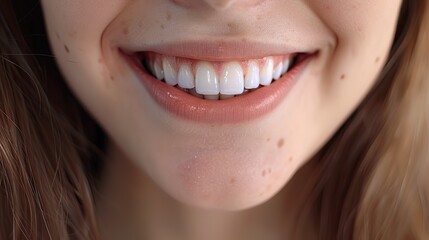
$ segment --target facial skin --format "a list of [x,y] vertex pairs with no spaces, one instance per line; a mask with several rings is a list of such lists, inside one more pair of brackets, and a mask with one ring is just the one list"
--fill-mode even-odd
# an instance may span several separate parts
[[[161,0],[114,1],[96,0],[42,0],[51,45],[65,79],[78,98],[108,134],[112,146],[126,157],[120,161],[127,161],[173,198],[188,205],[210,209],[237,210],[253,207],[269,200],[285,186],[300,167],[323,146],[362,100],[373,85],[387,57],[392,42],[401,0],[350,0],[346,1],[326,0],[287,1],[281,0],[177,0],[173,1]],[[147,52],[153,44],[196,40],[206,41],[245,41],[290,45],[297,49],[306,48],[317,49],[319,53],[309,64],[291,91],[274,110],[255,120],[237,124],[211,124],[188,121],[165,112],[151,97],[136,75],[120,55],[118,48],[132,49],[141,44]]]

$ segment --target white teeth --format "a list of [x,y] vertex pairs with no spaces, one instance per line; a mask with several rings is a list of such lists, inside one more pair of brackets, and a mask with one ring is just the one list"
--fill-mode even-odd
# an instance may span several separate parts
[[240,63],[236,62],[229,62],[223,66],[222,74],[220,80],[220,93],[226,95],[234,95],[243,93],[244,89],[244,82],[243,71]]
[[278,80],[280,77],[282,73],[281,74],[283,67],[283,65],[281,61],[274,70],[273,74],[273,78],[274,80]]
[[155,63],[153,68],[155,75],[155,77],[159,80],[165,79],[164,78],[164,72],[162,68],[156,63]]
[[214,95],[219,94],[219,82],[217,78],[215,70],[213,68],[210,63],[206,62],[199,62],[196,67],[196,77],[195,82],[196,92],[200,94],[209,95]]
[[254,89],[259,87],[259,68],[258,64],[254,61],[250,61],[247,68],[247,71],[245,79],[245,88],[248,89]]
[[282,73],[283,74],[285,74],[289,69],[290,64],[290,60],[288,59],[287,59],[283,62]]
[[178,85],[183,88],[188,89],[194,88],[195,86],[194,81],[194,77],[191,69],[189,65],[188,64],[184,64],[180,66],[178,77]]
[[266,60],[265,64],[260,73],[260,84],[265,86],[270,85],[271,81],[272,83],[273,74],[274,62],[272,58],[270,57],[269,56]]
[[[226,99],[252,92],[248,90],[260,88],[260,85],[266,86],[270,85],[272,81],[280,79],[289,69],[292,62],[291,58],[283,58],[283,61],[277,61],[278,57],[267,57],[262,60],[250,60],[243,64],[247,65],[245,75],[243,71],[242,63],[236,61],[223,63],[212,63],[205,61],[199,61],[191,65],[188,60],[182,61],[175,57],[163,56],[157,61],[150,61],[148,58],[143,65],[159,80],[164,79],[168,85],[175,86],[179,89],[201,99],[213,100]],[[274,69],[275,58],[277,64]],[[217,72],[218,67],[222,72]]]
[[173,63],[174,59],[167,58],[163,58],[163,66],[165,82],[168,84],[173,86],[177,84],[178,83],[177,74],[172,65],[172,61]]

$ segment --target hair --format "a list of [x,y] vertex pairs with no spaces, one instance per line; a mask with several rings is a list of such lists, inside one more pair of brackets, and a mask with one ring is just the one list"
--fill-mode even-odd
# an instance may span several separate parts
[[[72,239],[89,240],[100,239],[94,209],[94,194],[97,177],[102,165],[105,136],[102,130],[77,101],[64,82],[49,47],[40,2],[35,0],[2,0],[0,6],[0,239]],[[429,239],[429,129],[429,2],[423,1],[405,0],[402,5],[397,31],[389,58],[375,85],[357,109],[322,149],[310,160],[318,165],[315,174],[316,180],[308,185],[312,188],[305,206],[317,214],[318,239],[378,239],[382,240],[405,239]],[[304,213],[300,221],[304,232],[306,220]]]

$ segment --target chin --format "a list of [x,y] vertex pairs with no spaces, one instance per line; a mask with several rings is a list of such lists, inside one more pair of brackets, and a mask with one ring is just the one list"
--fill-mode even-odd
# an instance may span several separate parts
[[[194,156],[185,160],[181,160],[175,157],[175,164],[170,164],[167,166],[160,166],[158,170],[152,171],[152,178],[156,184],[174,199],[186,205],[203,209],[233,211],[248,209],[260,205],[272,198],[275,194],[281,190],[291,176],[296,168],[268,155],[264,156],[249,153],[244,156],[242,152],[225,152],[221,154],[213,154],[209,155],[203,154]],[[157,162],[169,162],[165,160]]]

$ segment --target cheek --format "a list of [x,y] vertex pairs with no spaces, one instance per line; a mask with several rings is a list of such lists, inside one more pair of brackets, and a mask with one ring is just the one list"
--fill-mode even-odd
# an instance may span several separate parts
[[[106,1],[96,0],[83,1],[83,0],[74,1],[70,0],[43,0],[42,5],[43,11],[50,43],[60,69],[66,81],[76,95],[88,109],[106,109],[99,100],[103,95],[110,94],[109,85],[113,77],[106,65],[105,59],[102,53],[101,41],[105,30],[125,6],[128,1],[110,1],[106,5]],[[109,113],[101,111],[97,113],[98,117],[102,117]]]
[[86,72],[86,68],[91,68],[92,72],[98,69],[104,79],[110,77],[106,70],[101,51],[101,40],[105,30],[108,26],[125,6],[127,1],[113,1],[108,4],[104,1],[100,0],[81,1],[61,0],[56,1],[52,0],[43,0],[42,6],[48,33],[51,45],[61,69],[63,70],[66,80],[71,81],[80,81],[76,73]]
[[334,106],[327,112],[333,114],[341,109],[345,109],[357,105],[371,87],[377,78],[378,73],[380,72],[387,57],[390,49],[396,27],[398,13],[401,5],[401,0],[377,0],[373,1],[365,0],[334,1],[336,0],[318,1],[314,0],[312,3],[313,10],[319,15],[335,36],[337,40],[336,46],[332,49],[331,53],[330,60],[325,70],[322,70],[325,81],[321,99],[324,99],[324,106]]

